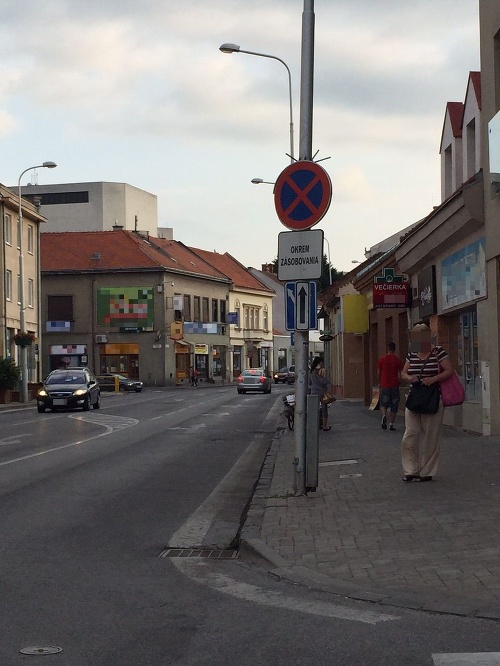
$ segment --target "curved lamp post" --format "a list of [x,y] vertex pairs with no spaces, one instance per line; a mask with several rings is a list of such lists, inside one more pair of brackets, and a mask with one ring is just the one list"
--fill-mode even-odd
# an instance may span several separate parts
[[274,186],[275,184],[274,182],[266,181],[260,178],[253,178],[251,181],[252,184],[270,184]]
[[291,74],[288,65],[280,58],[272,55],[244,50],[238,45],[230,43],[220,45],[219,50],[224,53],[230,54],[235,53],[242,53],[276,60],[282,63],[286,69],[288,74],[289,94],[290,136],[290,156],[292,164],[295,160],[294,155],[294,134],[293,115],[292,92]]
[[[24,265],[23,242],[22,206],[21,183],[21,179],[24,174],[31,170],[39,168],[54,168],[58,165],[50,160],[41,164],[30,167],[24,170],[20,175],[18,181],[18,202],[19,206],[18,210],[19,228],[19,292],[20,314],[20,329],[21,333],[26,333],[25,309],[24,286]],[[20,345],[19,349],[21,376],[21,385],[20,400],[24,403],[28,403],[28,386],[27,349],[25,345]]]

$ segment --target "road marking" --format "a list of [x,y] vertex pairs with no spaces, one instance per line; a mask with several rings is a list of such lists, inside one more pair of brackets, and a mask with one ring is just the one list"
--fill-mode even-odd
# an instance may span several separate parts
[[203,416],[205,416],[217,418],[221,417],[230,416],[230,413],[228,412],[224,412],[222,413],[204,413]]
[[250,584],[238,581],[228,576],[211,571],[206,561],[187,558],[177,558],[170,561],[183,573],[192,579],[209,587],[221,593],[229,595],[245,601],[267,606],[319,616],[349,620],[373,625],[382,622],[398,620],[398,616],[371,611],[355,610],[332,602],[312,601],[306,601],[303,597],[295,598],[267,589]]
[[139,420],[134,418],[102,414],[89,414],[75,414],[70,415],[70,418],[92,423],[106,427],[110,427],[114,430],[121,430],[125,428],[133,426],[139,423]]
[[484,652],[482,653],[452,653],[434,654],[432,655],[435,666],[500,666],[500,652]]
[[[125,417],[117,417],[102,415],[88,415],[83,416],[77,415],[69,415],[72,418],[89,421],[104,428],[105,432],[71,443],[47,449],[6,461],[0,463],[0,467],[7,466],[19,462],[42,456],[54,452],[62,450],[87,443],[121,429],[139,423],[138,419],[133,419]],[[129,421],[128,426],[123,422]],[[117,420],[122,421],[121,425]]]
[[181,430],[185,431],[189,433],[194,433],[200,429],[208,427],[203,423],[201,424],[197,424],[192,426],[182,427],[183,426],[171,427],[165,429],[168,430],[174,430],[178,431]]
[[19,435],[15,435],[1,439],[0,440],[0,446],[4,446],[17,444],[21,443],[21,438],[23,437],[27,437],[31,436],[31,433],[24,433]]

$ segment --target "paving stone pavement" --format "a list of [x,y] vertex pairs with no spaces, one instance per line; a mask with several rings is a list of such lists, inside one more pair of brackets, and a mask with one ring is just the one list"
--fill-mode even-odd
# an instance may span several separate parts
[[404,416],[397,415],[395,432],[380,429],[380,411],[370,411],[359,401],[338,400],[330,409],[331,431],[320,432],[318,489],[306,495],[293,497],[293,460],[295,453],[294,433],[287,430],[285,420],[268,453],[241,535],[243,546],[257,551],[272,563],[275,574],[308,584],[313,583],[338,594],[398,606],[500,619],[500,437],[484,437],[443,426],[440,465],[437,476],[429,483],[402,483],[400,445],[404,427]]

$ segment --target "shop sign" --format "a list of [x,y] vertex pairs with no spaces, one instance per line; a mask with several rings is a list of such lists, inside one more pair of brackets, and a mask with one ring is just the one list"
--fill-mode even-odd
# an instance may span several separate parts
[[181,322],[172,322],[170,326],[170,339],[175,340],[182,340],[184,336],[183,331],[183,323]]
[[384,268],[381,275],[375,277],[372,292],[374,308],[405,308],[409,306],[409,284],[403,275],[395,275],[395,268]]
[[486,272],[485,239],[481,237],[478,241],[466,246],[448,257],[441,262],[442,300],[442,310],[458,306],[486,296]]
[[417,299],[419,310],[419,316],[421,320],[431,315],[436,313],[436,277],[435,266],[431,265],[418,274],[418,290]]
[[195,344],[195,351],[194,353],[198,355],[204,355],[208,354],[208,345],[206,344]]

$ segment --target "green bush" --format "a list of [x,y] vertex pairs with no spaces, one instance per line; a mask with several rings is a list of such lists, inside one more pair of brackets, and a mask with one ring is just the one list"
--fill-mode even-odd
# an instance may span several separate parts
[[5,389],[12,390],[16,388],[20,377],[20,368],[17,366],[12,358],[4,358],[0,360],[0,389]]

